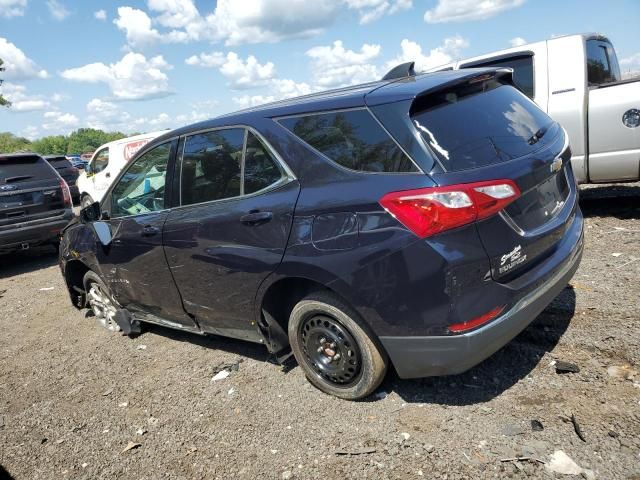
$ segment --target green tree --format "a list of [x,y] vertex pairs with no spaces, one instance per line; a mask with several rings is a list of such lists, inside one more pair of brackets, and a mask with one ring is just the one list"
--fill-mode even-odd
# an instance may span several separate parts
[[89,128],[80,128],[70,134],[68,138],[67,153],[81,153],[94,151],[100,146],[108,142],[126,137],[126,135],[120,132],[103,132],[105,131]]
[[9,132],[0,133],[0,152],[5,153],[12,153],[22,151],[31,151],[31,142],[27,139],[22,137],[18,137]]
[[56,136],[49,136],[33,141],[31,147],[33,151],[42,155],[63,155],[67,153],[68,143],[68,138],[62,135],[58,135]]
[[[0,107],[4,107],[4,106],[8,107],[12,104],[0,94]],[[0,59],[0,73],[4,71],[3,65],[4,63],[2,59]],[[4,80],[0,79],[0,85],[2,85],[3,81]]]

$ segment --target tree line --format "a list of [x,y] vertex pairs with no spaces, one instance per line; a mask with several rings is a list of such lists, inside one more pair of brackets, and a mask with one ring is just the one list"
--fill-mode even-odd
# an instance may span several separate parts
[[47,155],[81,154],[87,152],[92,152],[105,143],[130,136],[120,132],[105,132],[99,129],[87,128],[80,128],[67,136],[63,135],[58,135],[48,136],[32,141],[26,138],[17,136],[8,132],[0,133],[0,153],[11,153],[27,151]]

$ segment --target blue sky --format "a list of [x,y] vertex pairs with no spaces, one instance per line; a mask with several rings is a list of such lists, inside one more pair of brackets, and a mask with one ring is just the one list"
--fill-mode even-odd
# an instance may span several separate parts
[[637,32],[640,16],[640,0],[611,0],[607,2],[587,0],[412,0],[213,0],[0,0],[0,58],[5,60],[4,84],[0,90],[13,104],[13,108],[0,110],[0,130],[32,138],[69,132],[83,126],[128,132],[173,128],[266,101],[378,78],[394,63],[412,59],[424,68],[508,47],[516,40],[537,41],[556,35],[595,31],[608,35],[616,48],[624,70],[640,70],[640,49]]

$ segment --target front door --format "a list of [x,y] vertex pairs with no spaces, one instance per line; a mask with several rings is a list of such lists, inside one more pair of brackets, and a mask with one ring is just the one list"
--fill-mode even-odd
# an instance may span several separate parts
[[255,134],[242,128],[233,128],[202,133],[186,137],[180,162],[181,194],[181,206],[172,210],[165,224],[163,235],[167,259],[182,297],[185,309],[196,318],[203,330],[239,338],[253,338],[258,330],[252,326],[254,297],[260,284],[281,262],[291,226],[293,213],[299,190],[299,184],[270,147]]
[[162,245],[162,229],[168,215],[165,203],[169,200],[165,197],[168,165],[176,147],[176,141],[169,141],[153,148],[136,159],[128,168],[112,190],[105,204],[109,210],[112,241],[105,254],[104,263],[109,265],[114,276],[110,286],[119,303],[135,314],[173,326],[195,328],[196,324],[184,311],[179,294],[166,261]]

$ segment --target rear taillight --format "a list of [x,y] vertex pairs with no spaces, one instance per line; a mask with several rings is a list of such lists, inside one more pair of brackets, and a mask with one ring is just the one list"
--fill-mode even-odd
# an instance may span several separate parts
[[504,311],[505,306],[501,306],[495,308],[484,314],[480,316],[469,321],[450,325],[448,328],[450,332],[455,333],[459,333],[470,330],[474,329],[494,319]]
[[419,237],[423,238],[494,215],[520,196],[520,191],[512,180],[497,180],[441,187],[432,187],[428,188],[387,193],[379,202],[387,211]]
[[64,179],[60,179],[60,186],[62,191],[63,197],[63,202],[66,208],[67,207],[72,208],[72,200],[70,191],[68,186]]

